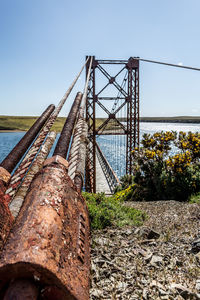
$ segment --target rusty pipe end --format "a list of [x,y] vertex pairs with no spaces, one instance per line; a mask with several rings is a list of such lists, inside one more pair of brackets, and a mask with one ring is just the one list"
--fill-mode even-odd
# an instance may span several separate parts
[[69,165],[68,161],[59,155],[56,155],[50,158],[47,158],[44,163],[44,167],[48,165],[51,165],[53,163],[61,164],[62,165],[67,169],[68,169]]
[[[3,268],[1,268],[0,273],[2,275],[0,279],[0,298],[5,300],[11,298],[2,298],[7,296],[10,290],[12,291],[13,285],[12,287],[13,277],[15,282],[21,282],[22,278],[28,283],[32,283],[34,287],[35,286],[40,286],[40,291],[39,291],[41,299],[50,300],[76,300],[68,291],[60,280],[51,272],[46,268],[44,268],[40,265],[24,262],[19,262],[7,265]],[[8,289],[5,288],[9,285]],[[26,299],[25,297],[21,299]]]

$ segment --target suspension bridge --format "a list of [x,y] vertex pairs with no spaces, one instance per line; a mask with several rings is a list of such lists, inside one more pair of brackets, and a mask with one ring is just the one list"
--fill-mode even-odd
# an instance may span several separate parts
[[[7,299],[55,299],[89,299],[90,254],[89,237],[90,233],[88,211],[85,201],[81,194],[82,189],[92,193],[101,192],[112,194],[122,175],[132,173],[133,162],[131,152],[134,148],[139,146],[139,60],[196,70],[200,69],[145,60],[137,57],[126,60],[103,60],[97,59],[93,56],[87,56],[85,63],[57,106],[50,105],[42,114],[19,142],[0,164],[0,249],[1,253],[0,264],[0,299]],[[85,67],[86,73],[85,86],[83,92],[78,92],[75,98],[54,150],[52,157],[48,157],[51,149],[55,143],[56,133],[50,130]],[[110,158],[106,157],[103,144],[98,141],[105,137],[109,140],[110,146],[109,150]],[[96,120],[103,117],[100,125]]]

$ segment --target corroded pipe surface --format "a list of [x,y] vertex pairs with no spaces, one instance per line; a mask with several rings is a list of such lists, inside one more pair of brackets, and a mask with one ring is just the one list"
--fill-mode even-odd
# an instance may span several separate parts
[[38,298],[38,291],[39,293],[37,286],[32,282],[28,280],[26,280],[20,279],[22,280],[17,280],[13,282],[11,282],[10,286],[9,286],[3,299],[4,300],[37,300]]
[[78,92],[72,106],[68,116],[62,130],[60,137],[58,141],[53,155],[58,155],[64,158],[66,158],[69,147],[70,142],[73,131],[74,126],[77,118],[78,112],[82,98],[82,93]]
[[20,278],[37,279],[43,288],[43,299],[65,300],[69,299],[84,300],[89,299],[89,271],[90,267],[89,256],[89,221],[87,207],[84,199],[77,191],[73,183],[67,173],[67,169],[63,164],[54,162],[45,166],[36,176],[32,182],[22,207],[13,227],[10,235],[2,253],[0,264],[0,292],[9,284],[10,280]]
[[14,220],[12,216],[8,207],[8,204],[4,198],[4,195],[6,190],[7,182],[9,182],[10,178],[10,173],[6,170],[4,168],[0,167],[0,253],[1,253],[3,246],[5,240],[10,230]]
[[13,149],[2,162],[0,166],[4,168],[9,172],[11,173],[14,169],[15,167],[29,147],[45,123],[52,113],[54,111],[55,107],[54,105],[49,105],[48,107],[43,113],[36,121],[23,137]]
[[0,254],[3,248],[4,242],[9,233],[11,228],[13,224],[14,219],[13,218],[11,214],[7,204],[5,203],[7,202],[2,201],[3,197],[3,195],[2,195],[0,203]]

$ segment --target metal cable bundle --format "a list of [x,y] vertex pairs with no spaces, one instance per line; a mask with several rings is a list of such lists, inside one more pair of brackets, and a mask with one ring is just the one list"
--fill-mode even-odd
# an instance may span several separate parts
[[22,205],[24,199],[26,195],[28,189],[36,173],[39,172],[43,165],[43,164],[47,157],[53,145],[56,138],[56,131],[55,133],[54,131],[49,133],[47,138],[45,142],[42,146],[40,151],[33,163],[26,176],[17,192],[15,196],[12,200],[9,206],[11,212],[14,217],[16,217],[17,216]]
[[54,111],[41,131],[38,137],[25,157],[13,176],[12,177],[9,185],[5,193],[5,197],[7,198],[7,202],[9,203],[11,199],[11,198],[15,196],[16,192],[20,185],[23,179],[30,167],[39,150],[56,119],[64,104],[77,81],[82,71],[85,66],[85,63],[81,69],[81,70],[72,83]]
[[70,151],[69,160],[68,158],[69,164],[68,175],[70,176],[73,181],[78,168],[78,166],[82,160],[85,160],[85,157],[82,156],[80,152],[81,143],[84,142],[84,137],[87,137],[87,125],[84,119],[82,118],[81,117],[78,121],[76,126],[75,127],[72,144]]

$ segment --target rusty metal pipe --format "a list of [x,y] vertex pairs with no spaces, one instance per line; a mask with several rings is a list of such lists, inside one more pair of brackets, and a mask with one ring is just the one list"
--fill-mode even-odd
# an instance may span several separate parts
[[13,171],[17,164],[20,160],[39,132],[45,123],[52,113],[54,111],[55,107],[54,105],[49,105],[45,111],[43,113],[36,121],[23,137],[13,149],[1,163],[0,166],[7,170],[7,171],[11,173]]
[[73,131],[75,123],[76,122],[79,109],[82,98],[82,93],[78,92],[72,106],[68,116],[64,125],[59,139],[55,148],[53,156],[58,155],[64,158],[66,158],[70,143],[71,138]]
[[37,287],[34,282],[28,280],[20,279],[22,280],[17,280],[13,282],[11,282],[7,290],[3,299],[4,300],[14,300],[12,299],[19,300],[37,300],[38,298],[39,291]]
[[[44,292],[44,299],[65,300],[69,299],[78,300],[89,300],[90,249],[89,248],[89,220],[87,207],[84,199],[78,192],[68,174],[67,168],[57,158],[54,162],[45,165],[41,171],[37,174],[32,182],[19,214],[13,226],[12,231],[5,245],[1,256],[0,265],[0,291],[4,289],[12,279],[24,278],[33,279],[37,279]],[[61,161],[67,161],[60,157]]]

